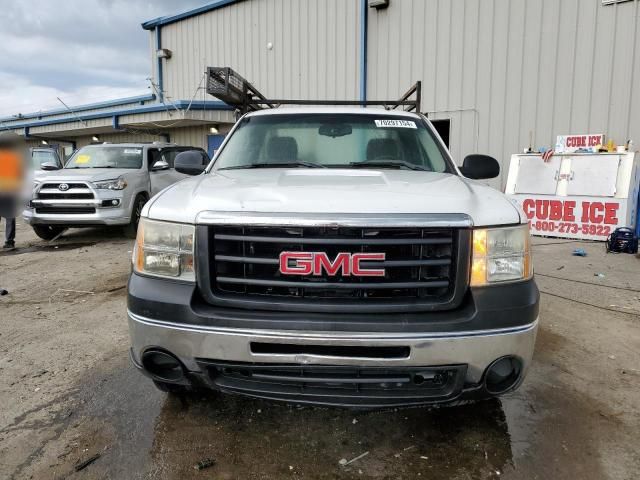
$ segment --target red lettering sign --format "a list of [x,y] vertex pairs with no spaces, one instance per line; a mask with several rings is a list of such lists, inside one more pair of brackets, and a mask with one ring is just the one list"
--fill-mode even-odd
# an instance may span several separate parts
[[279,260],[279,266],[280,272],[284,275],[315,276],[321,276],[325,273],[330,276],[335,276],[339,274],[342,276],[357,276],[380,277],[385,276],[385,269],[381,268],[377,269],[370,266],[364,266],[362,262],[385,261],[385,253],[350,253],[344,252],[338,253],[333,262],[325,252],[290,252],[286,251],[280,253]]

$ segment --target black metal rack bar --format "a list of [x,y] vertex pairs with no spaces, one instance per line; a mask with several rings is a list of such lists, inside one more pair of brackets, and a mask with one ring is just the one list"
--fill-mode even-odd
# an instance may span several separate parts
[[[268,99],[263,95],[252,85],[236,72],[228,67],[207,67],[207,93],[223,101],[229,105],[236,108],[240,114],[267,108],[276,108],[282,105],[309,105],[360,106],[383,106],[387,109],[396,109],[401,106],[406,111],[414,111],[419,113],[421,109],[421,82],[417,81],[399,100],[312,100],[290,99]],[[413,95],[414,99],[410,99]]]

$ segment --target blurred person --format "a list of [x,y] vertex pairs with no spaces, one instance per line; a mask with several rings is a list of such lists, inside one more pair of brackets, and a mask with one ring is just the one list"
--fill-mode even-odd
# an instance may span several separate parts
[[10,132],[0,135],[0,219],[4,218],[6,223],[5,228],[5,242],[3,246],[4,249],[15,249],[16,217],[19,202],[19,198],[23,188],[24,172],[20,137]]

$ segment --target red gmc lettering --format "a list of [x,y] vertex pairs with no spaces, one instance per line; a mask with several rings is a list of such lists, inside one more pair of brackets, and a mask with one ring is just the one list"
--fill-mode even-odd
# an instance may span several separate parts
[[360,263],[362,261],[385,261],[385,253],[357,253],[352,256],[353,260],[353,270],[352,272],[354,276],[371,276],[380,277],[385,275],[385,269],[368,269],[361,266]]
[[321,276],[325,273],[331,276],[335,276],[339,274],[342,276],[372,276],[381,277],[385,275],[385,268],[377,269],[363,266],[360,262],[375,261],[385,261],[385,253],[356,253],[352,254],[345,252],[338,253],[333,262],[325,252],[281,252],[279,259],[280,272],[285,275],[314,276]]
[[305,252],[282,252],[280,255],[280,270],[282,274],[297,275],[311,275],[313,271],[313,254]]
[[349,276],[351,272],[350,256],[349,253],[339,253],[332,263],[326,254],[314,254],[314,275],[321,275],[323,268],[329,276],[335,276],[342,269],[342,276]]

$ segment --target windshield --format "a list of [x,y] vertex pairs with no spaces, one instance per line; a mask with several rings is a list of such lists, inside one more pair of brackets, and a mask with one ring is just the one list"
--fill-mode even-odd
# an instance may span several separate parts
[[64,169],[104,168],[134,169],[139,169],[142,165],[142,155],[143,149],[140,147],[129,147],[101,145],[99,146],[90,146],[84,147],[77,151],[69,160]]
[[32,158],[32,164],[34,169],[40,169],[41,166],[46,163],[51,163],[60,167],[60,163],[57,156],[55,152],[51,150],[32,150],[31,154]]
[[287,167],[344,168],[390,168],[446,172],[452,171],[442,149],[429,129],[420,120],[404,116],[348,114],[277,114],[273,115],[248,117],[243,120],[216,159],[214,169],[269,168]]

